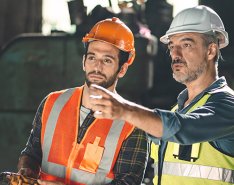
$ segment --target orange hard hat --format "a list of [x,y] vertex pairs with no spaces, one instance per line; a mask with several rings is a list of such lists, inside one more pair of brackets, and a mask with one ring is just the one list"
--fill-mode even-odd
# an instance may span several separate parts
[[129,52],[129,57],[127,62],[129,66],[130,65],[131,65],[135,57],[134,37],[132,31],[118,18],[114,17],[112,18],[103,20],[95,24],[91,31],[84,36],[86,37],[83,37],[82,42],[85,43],[90,42],[94,40],[97,40],[109,43],[115,46],[121,50],[127,52]]

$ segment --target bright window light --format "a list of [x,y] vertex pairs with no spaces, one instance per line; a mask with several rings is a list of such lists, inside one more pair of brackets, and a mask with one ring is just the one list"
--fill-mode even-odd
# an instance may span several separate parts
[[50,34],[51,32],[51,30],[58,30],[66,32],[70,32],[71,30],[70,18],[69,13],[67,2],[66,0],[43,0],[42,13],[43,20],[42,31],[45,34]]
[[83,0],[84,6],[88,7],[87,8],[87,13],[90,13],[92,10],[96,5],[100,5],[104,7],[110,6],[109,5],[109,1],[107,0]]
[[[75,26],[70,25],[70,18],[69,13],[68,6],[67,2],[70,0],[43,0],[42,15],[43,18],[42,31],[43,34],[50,34],[52,30],[57,30],[66,32],[70,33],[74,33],[75,31]],[[174,16],[180,11],[186,8],[191,7],[198,5],[198,0],[167,0],[167,2],[173,5],[173,16]],[[104,7],[108,7],[109,5],[109,0],[83,0],[84,6],[88,7],[87,8],[87,13],[90,13],[95,6],[99,4],[100,5]],[[118,1],[116,0],[111,0],[112,7],[114,12],[118,12],[119,10],[118,5]]]
[[198,0],[167,0],[167,2],[171,4],[172,6],[173,4],[173,17],[178,13],[184,9],[196,6],[200,3],[199,2]]

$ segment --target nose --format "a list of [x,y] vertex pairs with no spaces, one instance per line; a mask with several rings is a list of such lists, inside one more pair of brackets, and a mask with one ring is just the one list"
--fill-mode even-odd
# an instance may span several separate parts
[[170,55],[172,60],[178,60],[182,58],[182,48],[181,48],[178,46],[174,46],[173,49],[170,50]]
[[97,60],[96,59],[94,68],[96,72],[103,70],[102,69],[102,64],[103,64],[101,60]]

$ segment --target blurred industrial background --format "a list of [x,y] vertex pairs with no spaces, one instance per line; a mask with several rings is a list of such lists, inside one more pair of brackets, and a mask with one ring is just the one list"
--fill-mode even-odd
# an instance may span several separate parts
[[[136,43],[136,58],[134,64],[130,67],[126,76],[120,80],[117,89],[120,94],[131,100],[151,108],[155,107],[169,109],[176,102],[176,98],[178,94],[184,87],[173,80],[170,67],[170,59],[167,51],[167,47],[159,42],[159,38],[163,35],[168,28],[176,10],[183,8],[183,0],[130,0],[126,1],[120,0],[107,0],[104,7],[104,0],[95,1],[91,0],[89,5],[88,1],[76,0],[69,1],[63,0],[63,4],[59,3],[61,1],[39,0],[0,0],[0,121],[0,171],[12,171],[16,172],[16,166],[19,154],[26,142],[30,131],[33,118],[40,101],[51,91],[82,85],[84,81],[82,66],[83,47],[81,40],[84,35],[97,21],[114,16],[121,18],[134,32]],[[193,6],[197,4],[203,4],[212,7],[221,17],[223,21],[230,38],[230,45],[221,51],[225,61],[219,63],[219,72],[220,76],[225,75],[230,86],[234,89],[234,26],[232,18],[234,17],[234,0],[201,0],[197,1],[187,0],[188,6]],[[50,12],[61,14],[61,7],[67,9],[67,18],[63,14],[61,17],[69,19],[67,29],[61,29],[59,26],[59,21],[56,22],[48,18]],[[151,184],[151,179],[153,172],[149,162],[146,172],[145,184]],[[50,2],[50,6],[44,6]]]

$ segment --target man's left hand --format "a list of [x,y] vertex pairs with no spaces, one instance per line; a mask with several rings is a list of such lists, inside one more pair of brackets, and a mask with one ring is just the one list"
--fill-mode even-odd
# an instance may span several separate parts
[[42,180],[38,179],[38,183],[41,185],[66,185],[64,183],[57,181],[50,181]]

